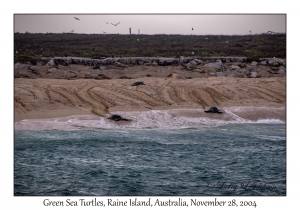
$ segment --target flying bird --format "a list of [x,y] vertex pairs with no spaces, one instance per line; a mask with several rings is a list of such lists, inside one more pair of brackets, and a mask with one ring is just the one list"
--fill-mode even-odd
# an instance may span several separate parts
[[74,17],[75,19],[80,21],[80,19],[76,17]]
[[115,26],[116,26],[121,22],[119,22],[116,24],[110,23]]
[[251,35],[251,30],[249,31],[250,33]]
[[105,23],[108,24],[108,22]]
[[192,30],[195,30],[193,28],[192,26]]

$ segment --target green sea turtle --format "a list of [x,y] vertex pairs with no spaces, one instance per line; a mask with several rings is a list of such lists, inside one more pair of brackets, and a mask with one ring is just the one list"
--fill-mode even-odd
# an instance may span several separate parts
[[145,85],[143,82],[139,81],[138,82],[134,82],[131,86],[134,86]]
[[131,121],[128,119],[124,118],[119,115],[112,115],[107,119],[110,119],[116,121]]
[[217,113],[221,114],[222,112],[220,109],[214,106],[212,107],[211,107],[207,110],[205,110],[205,112],[210,113]]

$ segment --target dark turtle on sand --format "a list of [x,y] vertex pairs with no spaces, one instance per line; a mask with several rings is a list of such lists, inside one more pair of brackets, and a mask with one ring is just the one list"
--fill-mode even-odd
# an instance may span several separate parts
[[134,82],[131,86],[134,86],[145,85],[143,82],[139,81],[138,82]]
[[205,112],[210,113],[217,113],[221,114],[222,112],[220,109],[214,106],[212,107],[211,107],[207,110],[205,110]]
[[110,119],[116,121],[131,121],[128,119],[124,118],[119,115],[112,115],[107,119]]

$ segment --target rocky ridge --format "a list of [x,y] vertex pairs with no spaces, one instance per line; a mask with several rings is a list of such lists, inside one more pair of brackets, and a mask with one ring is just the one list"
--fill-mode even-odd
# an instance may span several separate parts
[[[252,60],[245,57],[181,57],[173,58],[151,57],[106,58],[99,59],[72,57],[56,57],[52,58],[46,57],[42,57],[37,65],[33,65],[29,62],[24,64],[18,63],[15,64],[15,78],[33,78],[44,77],[48,78],[52,75],[57,74],[63,74],[63,77],[57,77],[60,78],[74,79],[79,78],[107,79],[112,78],[112,74],[105,70],[122,70],[141,67],[148,67],[152,69],[161,69],[158,71],[164,71],[166,68],[170,71],[165,71],[167,75],[172,72],[171,68],[174,69],[181,70],[182,74],[187,78],[206,77],[211,77],[213,76],[220,77],[224,76],[229,77],[244,77],[249,78],[286,76],[286,59],[278,58],[261,58],[256,60]],[[78,66],[77,69],[82,65],[81,69],[87,70],[85,74],[80,74],[73,66]],[[156,76],[152,75],[150,70],[145,76]],[[161,74],[157,77],[165,77],[165,74]],[[128,76],[123,76],[124,79],[133,77]]]

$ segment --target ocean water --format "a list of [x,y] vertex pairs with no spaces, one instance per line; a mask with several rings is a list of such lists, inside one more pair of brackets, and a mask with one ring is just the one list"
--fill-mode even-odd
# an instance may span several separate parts
[[43,120],[25,120],[15,124],[14,141],[14,195],[19,196],[52,196],[161,196],[237,196],[241,195],[260,196],[286,196],[286,124],[280,119],[261,119],[251,120],[243,118],[240,114],[228,111],[223,117],[213,115],[209,118],[197,117],[195,109],[193,113],[187,112],[179,115],[169,111],[155,111],[132,114],[133,122],[113,122],[103,118],[92,116],[80,116]]

